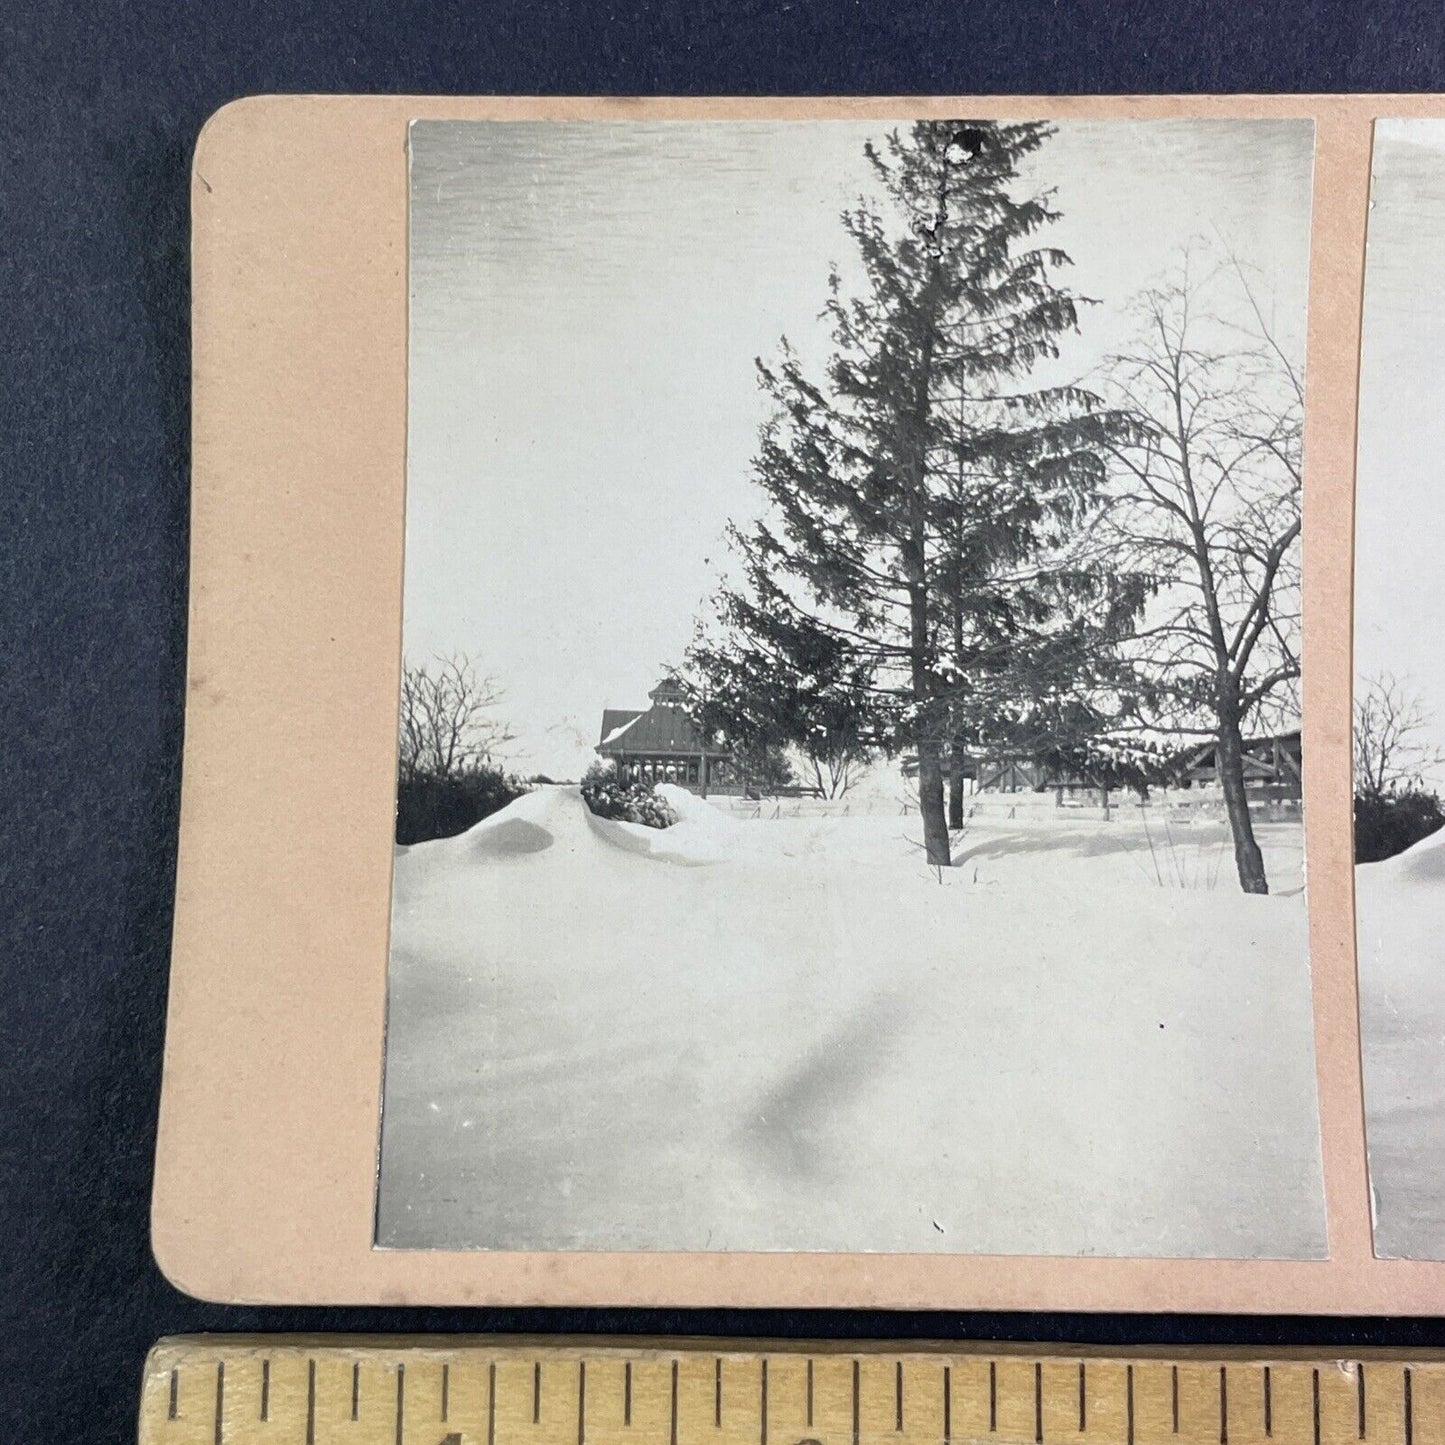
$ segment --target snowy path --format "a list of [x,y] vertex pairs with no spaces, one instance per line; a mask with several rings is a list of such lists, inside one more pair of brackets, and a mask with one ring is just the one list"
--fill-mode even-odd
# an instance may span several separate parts
[[1445,939],[1438,899],[1445,887],[1445,834],[1433,834],[1402,855],[1382,863],[1360,865],[1356,871],[1356,903],[1366,1117],[1377,1253],[1392,1258],[1445,1259]]
[[1325,1252],[1303,899],[1159,888],[1110,845],[1018,846],[976,837],[977,859],[934,880],[891,819],[737,824],[702,806],[664,834],[591,819],[573,789],[534,793],[462,837],[401,851],[397,860],[379,1242],[397,1247],[807,1249],[1313,1257]]

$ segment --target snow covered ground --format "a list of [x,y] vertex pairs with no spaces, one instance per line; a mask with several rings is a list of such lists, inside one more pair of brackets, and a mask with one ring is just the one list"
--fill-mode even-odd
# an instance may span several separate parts
[[1377,1254],[1393,1258],[1445,1259],[1445,938],[1439,901],[1445,890],[1445,832],[1438,832],[1391,860],[1356,867],[1357,936],[1366,1117]]
[[461,837],[397,850],[378,1243],[402,1248],[791,1249],[1315,1258],[1326,1253],[1298,823],[1262,825],[1274,896],[1239,894],[1223,824],[1119,818],[974,817],[941,881],[922,861],[917,815],[738,820],[679,790],[668,790],[684,820],[663,832],[593,819],[573,787],[529,794]]

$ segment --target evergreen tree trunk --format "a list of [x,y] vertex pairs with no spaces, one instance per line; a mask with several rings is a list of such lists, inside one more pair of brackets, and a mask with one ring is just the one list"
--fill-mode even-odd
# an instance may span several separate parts
[[[919,802],[928,864],[943,867],[951,866],[950,840],[946,817],[944,781],[937,719],[932,716],[929,704],[934,692],[930,671],[930,620],[927,549],[928,530],[921,512],[921,495],[926,489],[927,460],[922,443],[929,414],[937,317],[932,315],[921,344],[917,379],[910,420],[912,437],[919,450],[913,461],[913,493],[910,535],[904,549],[906,575],[908,579],[910,657],[915,715],[915,734],[919,763]],[[932,290],[938,279],[937,259],[929,263],[927,290]]]
[[[956,736],[950,741],[948,779],[949,786],[948,807],[948,825],[952,832],[963,828],[963,767],[964,757],[961,739]],[[961,595],[956,595],[953,600],[951,617],[954,666],[962,672],[965,666]],[[961,556],[963,549],[963,513],[960,507],[958,518],[958,530],[954,538],[956,553]],[[960,579],[955,578],[955,586],[961,594]]]
[[946,867],[951,866],[949,834],[945,817],[943,772],[940,754],[940,744],[936,738],[921,736],[917,739],[919,798],[927,860],[930,865]]
[[962,751],[956,741],[950,747],[948,806],[948,826],[951,831],[958,831],[964,827],[964,810],[963,801],[964,795],[963,760]]
[[1217,756],[1218,770],[1233,840],[1236,865],[1241,888],[1245,893],[1265,894],[1269,891],[1261,851],[1253,831],[1244,780],[1242,735],[1231,710],[1224,710],[1217,735]]
[[[918,759],[919,802],[927,859],[930,865],[951,867],[950,842],[946,818],[941,746],[935,730],[936,724],[926,704],[932,693],[928,672],[928,607],[921,560],[916,560],[917,580],[910,585],[910,630],[912,678],[915,703],[915,737]],[[919,542],[917,551],[921,559],[922,546]]]

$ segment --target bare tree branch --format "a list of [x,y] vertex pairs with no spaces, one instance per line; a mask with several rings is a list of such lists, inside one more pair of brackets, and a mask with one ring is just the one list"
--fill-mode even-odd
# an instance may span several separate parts
[[1357,686],[1353,712],[1354,784],[1355,795],[1377,801],[1392,794],[1424,786],[1428,775],[1445,766],[1445,754],[1427,740],[1430,716],[1418,695],[1388,672],[1378,673]]
[[493,679],[478,673],[466,655],[453,654],[422,664],[403,663],[399,719],[398,762],[401,780],[419,776],[454,777],[480,764],[494,762],[498,752],[514,737],[491,713],[503,696]]

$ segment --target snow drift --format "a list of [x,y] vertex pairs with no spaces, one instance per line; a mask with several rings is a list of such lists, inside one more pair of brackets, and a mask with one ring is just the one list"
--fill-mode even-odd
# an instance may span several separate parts
[[1439,900],[1445,881],[1445,833],[1442,829],[1396,857],[1356,867],[1357,942],[1367,1133],[1377,1252],[1386,1257],[1445,1259],[1445,1192],[1440,1171],[1445,1152],[1445,944]]
[[1129,824],[1031,829],[1011,821],[972,831],[942,881],[923,864],[913,816],[740,821],[678,788],[666,791],[681,820],[664,832],[592,817],[574,788],[551,787],[522,798],[460,837],[414,846],[396,856],[378,1243],[413,1248],[807,1249],[1317,1257],[1325,1247],[1303,898],[1243,896],[1231,889],[1165,887],[1134,857]]

